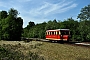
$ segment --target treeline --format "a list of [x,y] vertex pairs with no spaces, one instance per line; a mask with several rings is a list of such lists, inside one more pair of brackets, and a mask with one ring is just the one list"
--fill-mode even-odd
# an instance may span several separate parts
[[73,17],[67,19],[63,21],[58,20],[58,22],[56,19],[52,20],[47,21],[49,22],[44,22],[39,24],[35,24],[35,23],[30,21],[28,25],[26,26],[28,27],[22,28],[23,23],[23,19],[20,17],[18,17],[18,13],[19,15],[18,11],[12,8],[7,12],[8,11],[0,11],[0,40],[21,40],[21,37],[36,38],[45,38],[45,34],[46,30],[53,29],[70,29],[71,33],[71,40],[78,41],[90,41],[90,5],[87,6],[86,5],[83,9],[82,7],[80,14],[78,14],[77,18],[80,20],[76,20],[72,18]]
[[18,13],[19,15],[18,11],[12,8],[7,12],[8,11],[0,11],[0,40],[21,40],[21,36],[23,29],[22,27],[23,23],[23,19],[20,17],[18,17]]
[[90,41],[90,5],[87,6],[86,5],[83,9],[82,7],[80,14],[78,14],[77,18],[80,20],[74,20],[72,17],[67,19],[63,21],[59,21],[61,20],[57,21],[56,19],[48,21],[49,22],[44,22],[39,24],[35,24],[35,23],[30,21],[28,25],[27,24],[27,28],[26,26],[23,31],[24,31],[22,35],[23,37],[34,38],[45,38],[45,34],[46,30],[53,29],[70,29],[71,33],[71,40],[76,41]]

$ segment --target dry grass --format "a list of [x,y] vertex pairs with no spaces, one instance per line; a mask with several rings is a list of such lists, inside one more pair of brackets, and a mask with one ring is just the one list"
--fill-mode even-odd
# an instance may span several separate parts
[[[90,48],[83,47],[79,46],[75,46],[64,44],[55,43],[45,42],[34,41],[26,43],[22,41],[13,41],[15,42],[11,41],[7,42],[9,41],[0,41],[0,45],[5,44],[10,44],[15,45],[20,44],[22,47],[21,47],[16,50],[20,50],[26,55],[29,51],[39,54],[40,56],[44,56],[45,60],[90,60]],[[23,46],[26,48],[22,48]]]
[[90,60],[90,48],[83,47],[79,46],[73,46],[65,44],[51,43],[47,43],[45,42],[41,47],[40,46],[38,50],[46,57],[46,60]]
[[37,42],[33,41],[28,43],[26,43],[22,41],[0,41],[0,60],[44,60],[44,57],[39,55],[38,54],[36,51],[34,52],[31,51],[34,50],[37,48],[39,48],[37,47],[43,44],[41,42]]

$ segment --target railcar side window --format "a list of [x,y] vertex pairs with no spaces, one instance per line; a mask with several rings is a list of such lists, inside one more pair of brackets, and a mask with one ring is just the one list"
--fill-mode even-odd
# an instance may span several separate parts
[[47,36],[47,31],[46,34]]
[[52,35],[54,35],[54,32],[52,32]]
[[52,33],[53,32],[50,32],[50,36]]

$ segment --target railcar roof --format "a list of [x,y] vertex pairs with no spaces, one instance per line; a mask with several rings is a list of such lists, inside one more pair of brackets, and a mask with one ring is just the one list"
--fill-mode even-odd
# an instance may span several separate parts
[[54,30],[46,30],[49,31],[55,31],[66,30],[70,30],[68,29],[56,29]]

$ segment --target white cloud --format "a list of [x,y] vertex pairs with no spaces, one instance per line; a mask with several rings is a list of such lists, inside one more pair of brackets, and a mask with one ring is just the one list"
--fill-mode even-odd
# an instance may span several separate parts
[[[50,15],[51,16],[58,13],[58,14],[63,13],[73,8],[77,7],[77,4],[72,1],[68,2],[70,1],[67,2],[66,0],[62,0],[62,2],[54,3],[49,2],[47,1],[46,3],[46,0],[40,0],[42,1],[39,0],[39,2],[36,0],[11,0],[3,1],[4,0],[0,1],[0,10],[2,6],[3,7],[7,9],[8,11],[10,8],[14,8],[20,12],[20,13],[19,17],[20,15],[24,20],[24,28],[28,23],[30,21],[34,21],[35,23],[39,23],[40,22],[41,23],[42,22],[50,19]],[[56,0],[52,0],[54,1]]]
[[48,19],[38,18],[39,19],[35,18],[34,18],[27,16],[20,16],[23,17],[23,21],[24,23],[23,27],[26,27],[28,23],[28,22],[33,21],[35,24],[45,22],[43,21],[47,22]]
[[[57,4],[47,2],[43,2],[41,6],[35,7],[34,7],[28,11],[24,11],[28,16],[27,17],[23,16],[25,20],[26,23],[26,21],[30,22],[28,21],[33,21],[37,23],[38,23],[49,20],[49,19],[45,17],[50,17],[48,16],[53,15],[58,13],[60,13],[58,14],[63,13],[73,8],[77,7],[77,4],[75,3],[72,2],[74,1],[68,2],[67,2],[64,0],[62,2],[56,3]],[[24,26],[25,28],[26,24],[25,22]]]
[[77,6],[78,5],[72,2],[65,2],[65,0],[64,1],[56,4],[48,3],[49,2],[44,2],[44,5],[41,6],[36,8],[36,7],[31,10],[30,9],[30,14],[32,14],[32,16],[36,16],[41,15],[47,16],[51,14],[62,13],[67,11]]
[[71,5],[66,7],[62,9],[61,9],[59,13],[62,13],[67,11],[77,6],[77,4],[73,4]]

